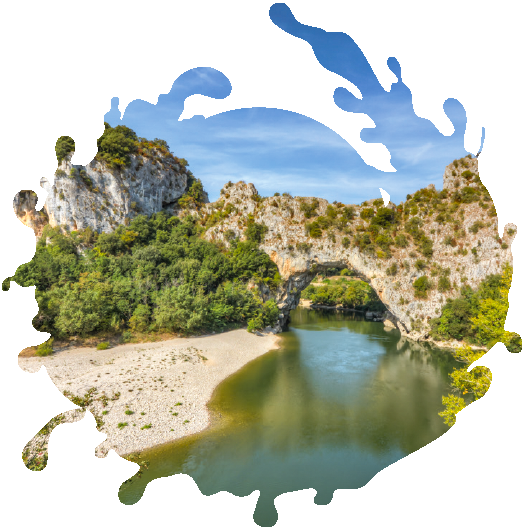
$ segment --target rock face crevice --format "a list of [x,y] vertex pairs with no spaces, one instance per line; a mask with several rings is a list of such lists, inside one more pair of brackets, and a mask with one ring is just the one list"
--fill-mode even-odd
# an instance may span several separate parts
[[[16,215],[40,236],[46,223],[72,230],[81,230],[88,227],[98,232],[110,232],[120,225],[126,225],[138,214],[150,215],[165,209],[176,215],[195,215],[206,228],[203,237],[211,241],[221,241],[227,248],[232,238],[245,239],[246,226],[254,222],[268,227],[260,246],[276,264],[281,277],[280,285],[271,291],[264,283],[259,286],[263,299],[275,298],[280,309],[279,328],[284,328],[291,310],[298,306],[301,294],[321,268],[348,268],[370,284],[388,310],[387,318],[405,335],[417,340],[428,337],[430,320],[440,315],[446,299],[459,297],[462,286],[467,284],[474,288],[489,275],[501,273],[506,263],[512,264],[511,245],[515,227],[500,238],[494,206],[478,175],[477,159],[462,159],[447,166],[443,178],[443,199],[412,204],[387,205],[405,223],[416,215],[420,216],[421,229],[432,244],[432,256],[423,256],[402,222],[388,233],[389,237],[396,237],[396,230],[407,237],[407,245],[391,245],[386,253],[371,245],[364,248],[355,241],[371,227],[364,211],[384,206],[381,198],[358,205],[329,204],[325,199],[288,196],[260,197],[254,185],[243,182],[225,184],[218,201],[204,204],[196,210],[180,211],[176,202],[187,191],[192,178],[184,167],[159,154],[159,156],[132,155],[129,167],[111,170],[104,162],[94,160],[86,166],[72,165],[68,156],[62,161],[52,183],[44,177],[41,182],[48,194],[43,210],[36,213],[36,193],[22,190],[14,199]],[[307,227],[309,223],[334,216],[334,208],[339,212],[348,207],[354,216],[340,226],[328,225],[315,234]],[[425,297],[416,297],[414,281],[426,275],[432,284]],[[449,285],[442,289],[437,289],[438,275],[447,274]],[[437,198],[435,187],[431,184],[427,190],[432,197]]]

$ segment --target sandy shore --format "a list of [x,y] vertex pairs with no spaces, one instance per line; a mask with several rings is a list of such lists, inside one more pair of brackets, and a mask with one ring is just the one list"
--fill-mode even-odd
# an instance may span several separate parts
[[[120,345],[107,350],[98,351],[94,348],[77,348],[64,350],[47,357],[19,358],[19,366],[27,372],[36,372],[44,364],[50,377],[61,392],[67,391],[76,396],[83,396],[94,387],[88,408],[102,424],[100,430],[107,434],[107,439],[97,447],[96,454],[102,457],[111,448],[121,455],[139,451],[201,431],[209,425],[209,413],[206,405],[218,384],[250,361],[277,347],[278,337],[272,334],[257,336],[242,329],[225,333],[193,338],[178,338],[156,343]],[[46,450],[48,435],[38,435],[26,446],[30,453]],[[61,421],[75,421],[84,416],[81,412],[67,412]]]

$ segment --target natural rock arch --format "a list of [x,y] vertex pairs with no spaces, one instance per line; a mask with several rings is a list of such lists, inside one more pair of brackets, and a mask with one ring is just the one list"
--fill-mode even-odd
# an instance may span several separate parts
[[[467,188],[466,193],[482,194],[484,202],[465,199],[448,222],[442,222],[438,210],[430,206],[426,209],[421,229],[432,244],[432,256],[424,257],[409,236],[406,248],[391,247],[391,254],[364,252],[352,244],[352,237],[366,229],[367,222],[359,216],[364,209],[382,203],[382,199],[371,200],[359,205],[351,205],[356,215],[346,231],[324,231],[322,237],[311,237],[305,229],[308,222],[326,216],[331,206],[326,200],[312,197],[292,197],[288,195],[264,198],[260,197],[255,187],[242,181],[235,184],[229,183],[224,187],[217,202],[206,205],[201,213],[205,217],[218,211],[227,213],[220,222],[208,229],[206,237],[211,240],[222,240],[226,243],[233,237],[243,238],[247,222],[263,223],[268,230],[260,246],[276,264],[282,278],[282,285],[274,294],[263,288],[264,296],[275,298],[281,310],[280,327],[286,322],[290,311],[297,306],[301,292],[312,280],[320,267],[344,267],[352,269],[374,289],[390,313],[389,317],[403,334],[417,340],[428,338],[430,319],[439,316],[447,299],[459,296],[462,285],[467,284],[474,288],[488,275],[501,273],[505,263],[513,264],[510,246],[512,238],[506,229],[502,240],[498,235],[495,211],[490,216],[490,197],[479,180],[477,158],[464,158],[458,174],[458,160],[446,167],[443,178],[444,200],[440,202],[441,211],[454,210],[451,197]],[[416,298],[413,282],[426,274],[433,285],[425,298]],[[446,274],[451,288],[440,291],[436,287],[439,274]],[[398,210],[406,220],[414,215],[402,205],[396,206],[389,202],[388,208]],[[429,197],[438,195],[433,184],[427,188]],[[415,266],[418,260],[426,262],[424,270]],[[311,216],[312,203],[317,217]],[[458,244],[453,238],[462,236]],[[398,272],[391,273],[394,264]]]

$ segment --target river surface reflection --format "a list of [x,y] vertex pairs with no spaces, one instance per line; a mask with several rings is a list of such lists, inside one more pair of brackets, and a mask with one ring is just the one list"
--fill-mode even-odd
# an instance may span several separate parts
[[243,497],[258,489],[261,493],[254,515],[255,522],[262,526],[272,526],[278,520],[273,499],[283,493],[312,487],[317,490],[315,503],[328,504],[335,489],[361,488],[382,469],[431,442],[446,432],[447,428],[437,413],[442,409],[441,396],[447,393],[448,375],[456,364],[449,353],[426,344],[418,344],[401,337],[397,330],[386,331],[381,323],[366,321],[358,314],[298,309],[293,311],[289,331],[282,334],[281,347],[253,361],[221,384],[217,389],[209,405],[216,422],[204,432],[141,454],[151,463],[141,478],[135,478],[121,487],[119,497],[124,504],[133,504],[140,499],[149,480],[178,473],[185,473],[193,477],[203,494],[208,495],[224,490]]

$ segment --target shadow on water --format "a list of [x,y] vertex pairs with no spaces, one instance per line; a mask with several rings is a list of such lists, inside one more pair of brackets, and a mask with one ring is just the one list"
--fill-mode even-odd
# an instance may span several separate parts
[[293,312],[289,331],[283,334],[281,348],[256,359],[222,383],[217,389],[209,405],[213,416],[223,415],[208,431],[141,453],[151,466],[141,476],[121,485],[119,496],[123,504],[133,504],[140,499],[148,483],[156,478],[183,472],[193,477],[203,494],[208,495],[224,490],[239,496],[249,495],[254,489],[261,492],[254,515],[255,522],[262,526],[272,526],[278,520],[273,500],[282,493],[313,487],[317,490],[316,504],[328,504],[336,489],[361,488],[382,469],[433,441],[448,430],[437,413],[442,409],[441,396],[447,392],[447,375],[456,364],[449,354],[425,344],[417,344],[402,338],[397,330],[386,331],[381,323],[367,322],[360,314],[314,311],[299,309]]

